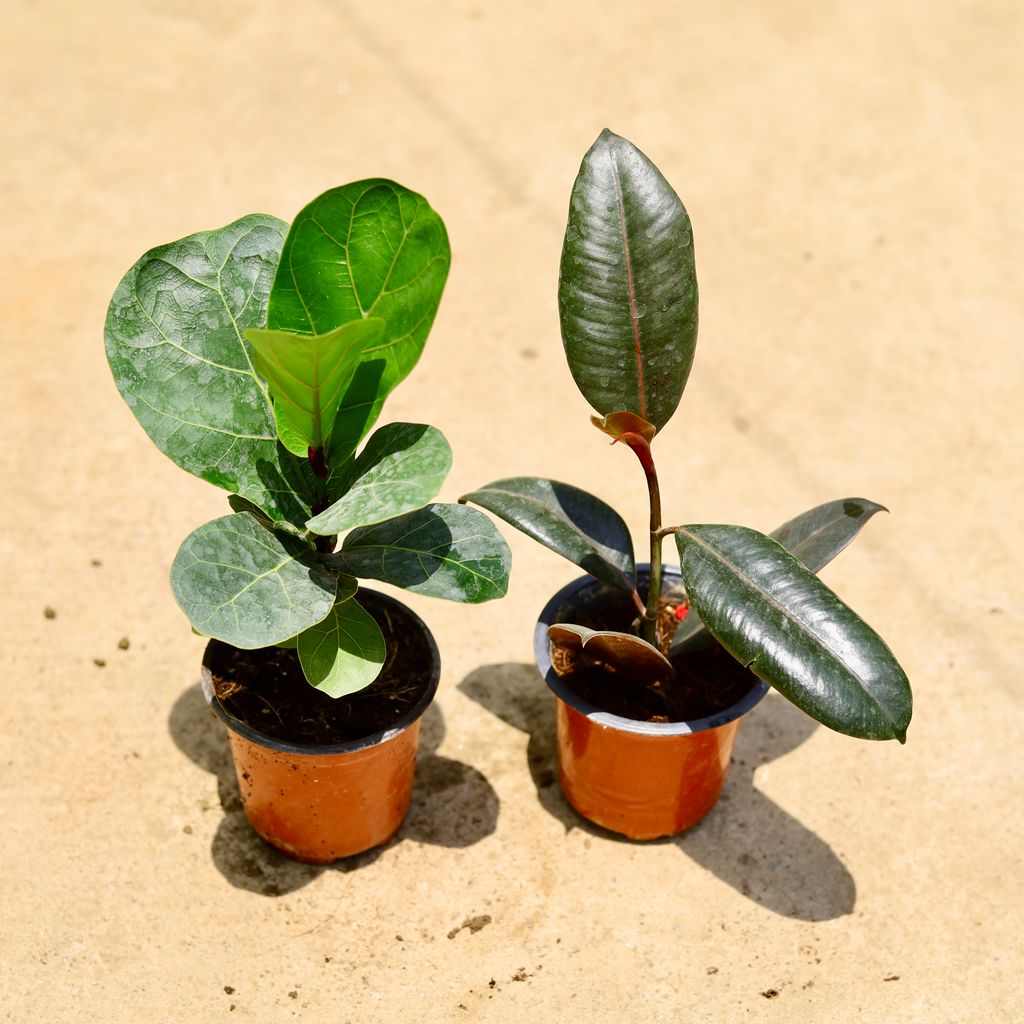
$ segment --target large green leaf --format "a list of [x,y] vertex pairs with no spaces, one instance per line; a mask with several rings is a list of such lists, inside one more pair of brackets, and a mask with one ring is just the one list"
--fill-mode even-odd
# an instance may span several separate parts
[[528,477],[517,477],[495,481],[461,497],[460,502],[473,501],[577,565],[604,583],[628,591],[634,588],[635,571],[632,541],[627,527],[620,515],[600,499],[574,486],[547,479]]
[[810,571],[773,539],[744,527],[720,525],[690,525],[676,533],[686,591],[710,632],[732,655],[818,721],[842,733],[870,739],[904,739],[913,709],[908,679],[883,640]]
[[301,633],[297,639],[298,658],[309,683],[329,696],[336,698],[356,692],[371,684],[378,677],[386,658],[386,647],[383,635],[375,619],[353,598],[333,607],[325,619]]
[[371,178],[328,191],[312,202],[296,216],[285,242],[269,301],[267,328],[303,334],[323,334],[355,320],[379,316],[388,323],[383,337],[367,351],[344,395],[331,437],[329,463],[336,466],[349,456],[376,419],[385,398],[416,364],[438,307],[451,260],[444,223],[423,197],[391,181]]
[[511,557],[507,545],[490,520],[480,512],[460,505],[433,504],[422,509],[373,525],[354,530],[347,535],[339,552],[324,561],[331,566],[353,576],[380,580],[418,593],[468,603],[477,603],[502,597],[507,589]]
[[347,464],[332,480],[333,491],[340,496],[337,501],[307,523],[309,529],[321,535],[339,534],[356,526],[369,525],[421,507],[437,494],[451,466],[452,452],[442,433],[434,427],[420,424],[394,423],[382,427],[373,434],[358,457]]
[[273,403],[278,432],[282,442],[294,454],[306,458],[309,449],[321,449],[330,435],[342,396],[350,384],[362,354],[381,337],[385,324],[381,318],[370,318],[351,322],[324,334],[304,335],[283,331],[252,328],[246,331],[246,338],[253,345],[255,369],[268,384]]
[[279,258],[285,225],[275,218],[254,213],[216,231],[202,232],[149,251],[130,269],[116,289],[108,309],[105,328],[106,354],[119,391],[156,446],[187,471],[252,501],[274,519],[304,520],[313,495],[309,470],[280,446],[265,388],[255,372],[243,330],[264,324],[271,280]]
[[[863,498],[847,498],[819,505],[788,521],[768,535],[780,544],[812,572],[816,573],[841,552],[877,512],[886,510],[884,506]],[[684,644],[688,647],[700,646],[711,641],[698,614],[692,609],[676,631],[672,646],[673,650],[680,650]]]
[[677,407],[693,362],[698,320],[698,297],[690,221],[682,202],[652,162],[626,139],[604,130],[586,155],[574,185],[561,260],[559,294],[562,337],[571,373],[587,401],[602,415],[629,411],[661,429]]
[[298,540],[266,529],[255,517],[245,512],[214,519],[194,531],[183,541],[171,569],[171,584],[177,602],[197,630],[240,648],[253,649],[282,642],[325,618],[337,600],[354,595],[357,582],[323,566]]

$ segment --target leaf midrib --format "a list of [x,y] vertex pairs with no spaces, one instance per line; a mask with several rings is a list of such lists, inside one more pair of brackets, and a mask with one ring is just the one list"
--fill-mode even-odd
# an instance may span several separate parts
[[635,290],[622,189],[618,166],[613,148],[609,145],[607,150],[612,168],[612,175],[615,189],[623,246],[627,289],[629,297],[631,322],[634,342],[634,350],[637,372],[637,383],[640,406],[640,414],[644,420],[648,419],[644,371]]

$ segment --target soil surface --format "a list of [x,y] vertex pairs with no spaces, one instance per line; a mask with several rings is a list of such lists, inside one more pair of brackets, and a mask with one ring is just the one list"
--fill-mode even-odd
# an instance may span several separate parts
[[218,700],[232,716],[269,737],[291,743],[330,745],[361,739],[394,726],[415,705],[431,681],[432,649],[413,619],[371,592],[361,590],[357,599],[382,627],[389,655],[378,678],[367,688],[348,697],[333,698],[312,687],[305,679],[296,650],[273,647],[245,651],[222,643],[212,644],[209,663]]
[[[716,642],[704,648],[670,657],[676,678],[644,685],[636,684],[608,665],[582,654],[561,665],[554,659],[561,679],[574,693],[600,710],[638,721],[663,722],[691,721],[711,715],[736,703],[750,690],[756,679]],[[636,610],[629,597],[615,593],[585,614],[575,614],[574,622],[591,629],[633,633]],[[668,601],[663,599],[659,619],[659,637],[666,637],[663,623],[678,623]],[[662,642],[663,654],[669,645]]]

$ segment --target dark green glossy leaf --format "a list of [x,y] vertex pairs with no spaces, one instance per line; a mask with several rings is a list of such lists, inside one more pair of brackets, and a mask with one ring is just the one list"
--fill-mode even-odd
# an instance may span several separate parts
[[301,633],[297,639],[298,656],[306,678],[315,688],[334,698],[343,696],[362,690],[378,677],[386,658],[385,640],[376,620],[353,598],[333,607],[325,619]]
[[480,512],[460,505],[434,504],[378,524],[354,530],[345,537],[341,550],[325,561],[333,567],[355,577],[376,579],[422,594],[469,603],[477,603],[502,597],[507,590],[511,556],[507,545],[490,520]]
[[350,455],[376,419],[386,396],[408,374],[417,362],[438,307],[451,259],[444,223],[423,197],[389,180],[369,179],[330,190],[312,202],[296,216],[286,240],[270,296],[267,328],[303,334],[323,334],[361,318],[382,317],[387,325],[383,337],[368,350],[344,394],[331,436],[330,465],[339,465]]
[[587,401],[602,415],[629,412],[661,429],[677,407],[693,362],[698,320],[698,298],[690,221],[682,202],[652,162],[627,140],[604,130],[585,157],[573,188],[561,263],[559,293],[562,336],[571,373]]
[[495,481],[463,496],[460,501],[473,501],[582,568],[596,578],[614,587],[628,591],[633,589],[635,580],[634,554],[629,531],[621,516],[600,499],[574,486],[547,479],[528,477],[517,477]]
[[309,448],[321,449],[330,436],[342,397],[352,380],[357,366],[366,350],[380,340],[385,324],[379,317],[350,322],[324,334],[302,335],[284,331],[253,328],[246,331],[246,338],[253,345],[255,370],[267,383],[271,395],[279,437],[288,450],[301,457],[307,457]]
[[149,251],[132,267],[116,289],[107,313],[105,336],[107,357],[119,391],[156,446],[185,470],[252,501],[274,519],[304,520],[312,499],[311,474],[279,444],[265,386],[253,370],[250,348],[241,332],[264,323],[270,284],[280,254],[285,225],[273,217],[253,214],[215,231],[203,232]]
[[595,631],[575,624],[560,623],[549,626],[548,635],[554,647],[560,649],[572,659],[582,652],[607,666],[620,675],[624,685],[646,685],[672,678],[674,674],[673,665],[655,646],[634,635],[612,631]]
[[356,526],[369,525],[421,507],[435,497],[451,466],[452,452],[442,433],[434,427],[420,424],[395,423],[387,425],[374,432],[357,459],[347,463],[332,480],[332,490],[340,496],[331,506],[307,523],[309,530],[322,535],[338,534]]
[[296,540],[269,530],[248,513],[237,513],[208,522],[189,535],[182,544],[171,569],[171,583],[176,600],[196,630],[241,648],[252,649],[280,643],[327,617],[336,600],[352,596],[356,589],[356,582],[324,567]]
[[[825,503],[815,507],[788,521],[769,535],[799,560],[812,572],[816,573],[841,552],[878,511],[887,511],[884,506],[863,498],[848,498]],[[698,614],[692,609],[675,633],[672,651],[701,646],[711,641]]]
[[838,732],[869,739],[898,738],[902,743],[913,711],[909,680],[881,638],[799,561],[769,537],[741,526],[695,525],[682,528],[676,537],[680,552],[683,579],[690,599],[711,633],[726,650],[815,719]]
[[816,573],[841,552],[878,511],[888,511],[884,506],[863,498],[848,498],[822,504],[790,520],[769,535],[797,558],[812,572]]

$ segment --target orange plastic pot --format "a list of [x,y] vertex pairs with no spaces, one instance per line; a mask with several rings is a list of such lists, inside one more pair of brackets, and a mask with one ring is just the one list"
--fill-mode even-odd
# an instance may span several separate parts
[[364,851],[388,841],[399,829],[407,813],[412,793],[420,720],[435,695],[440,675],[440,659],[433,638],[421,620],[402,604],[377,593],[375,597],[399,609],[410,627],[422,630],[432,655],[430,682],[415,706],[393,728],[349,743],[327,746],[294,745],[267,736],[228,713],[215,694],[209,662],[216,639],[209,642],[203,662],[202,688],[209,705],[227,728],[246,817],[260,837],[297,860],[321,864]]
[[[740,719],[767,693],[768,685],[751,674],[751,688],[739,702],[709,717],[682,722],[651,723],[629,719],[597,709],[576,695],[552,669],[547,627],[555,622],[573,622],[576,611],[608,598],[611,590],[588,575],[572,582],[556,594],[541,613],[535,632],[535,654],[540,671],[556,699],[557,748],[560,782],[567,799],[583,817],[603,827],[633,839],[643,840],[675,835],[697,824],[714,807],[724,783]],[[665,566],[663,574],[666,587],[681,580],[678,573]],[[641,586],[646,582],[647,566],[637,566]]]

